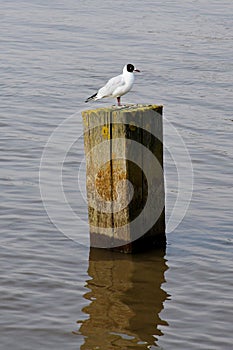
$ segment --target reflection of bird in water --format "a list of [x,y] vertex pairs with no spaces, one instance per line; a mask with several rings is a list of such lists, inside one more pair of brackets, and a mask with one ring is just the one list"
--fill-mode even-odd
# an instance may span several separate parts
[[121,106],[120,99],[120,97],[124,95],[131,90],[132,87],[134,82],[134,72],[141,72],[137,69],[135,69],[134,65],[130,64],[128,64],[124,66],[122,74],[114,77],[109,80],[103,87],[98,90],[98,92],[88,98],[85,102],[87,102],[91,100],[97,100],[108,97],[117,98],[118,106]]

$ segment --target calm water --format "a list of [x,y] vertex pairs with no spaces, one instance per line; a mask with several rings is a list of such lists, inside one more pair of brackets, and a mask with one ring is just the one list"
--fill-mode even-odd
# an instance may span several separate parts
[[[50,349],[161,349],[165,350],[195,349],[212,350],[232,348],[232,291],[233,283],[232,238],[233,156],[232,151],[233,111],[233,46],[233,1],[198,0],[180,1],[88,1],[2,0],[0,13],[1,43],[0,61],[1,131],[0,147],[1,263],[1,349],[13,350]],[[133,62],[142,72],[137,78],[133,91],[122,98],[125,103],[155,103],[164,105],[165,158],[168,241],[166,252],[154,252],[132,256],[90,250],[87,244],[86,205],[79,188],[77,177],[84,183],[82,129],[80,111],[88,107],[82,102],[114,74],[119,74],[123,64]],[[39,172],[42,153],[49,137],[58,125],[70,119],[71,127],[63,128],[50,151],[50,155],[43,172],[49,195],[49,204],[54,210],[55,221],[61,221],[57,228],[47,215],[40,193]],[[56,195],[57,161],[64,148],[68,147],[62,174],[67,202],[80,219],[73,221],[67,216],[60,197]],[[178,171],[182,175],[181,197],[177,203],[175,217],[172,213],[177,198]],[[187,203],[192,187],[193,175],[193,194],[188,210],[179,225],[179,216]],[[112,103],[107,100],[91,106],[104,106]],[[60,225],[65,225],[66,235],[61,232]]]

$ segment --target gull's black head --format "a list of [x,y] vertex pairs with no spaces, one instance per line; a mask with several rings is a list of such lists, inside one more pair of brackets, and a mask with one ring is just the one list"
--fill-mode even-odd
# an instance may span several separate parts
[[130,64],[127,64],[126,69],[127,67],[127,71],[132,73],[135,72],[141,72],[137,69],[135,69],[134,65]]
[[134,70],[134,66],[131,64],[127,64],[127,71],[129,72],[133,72]]

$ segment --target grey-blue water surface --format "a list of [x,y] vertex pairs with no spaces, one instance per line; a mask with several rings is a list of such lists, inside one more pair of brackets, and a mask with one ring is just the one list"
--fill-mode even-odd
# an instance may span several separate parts
[[[1,306],[1,349],[13,350],[66,349],[179,349],[226,350],[232,348],[232,289],[233,285],[232,238],[232,208],[233,186],[232,181],[233,73],[233,5],[232,1],[200,0],[129,1],[51,0],[2,0],[0,12],[1,44],[0,58],[1,136],[0,142],[1,270],[0,302]],[[82,102],[112,76],[119,74],[125,63],[134,63],[141,71],[131,92],[122,98],[125,103],[154,103],[164,105],[164,133],[167,219],[167,252],[153,252],[130,256],[90,249],[84,241],[88,235],[86,222],[86,204],[78,189],[77,176],[84,187],[85,173],[79,169],[84,157],[80,111],[88,107]],[[55,220],[47,215],[45,202],[41,195],[39,181],[41,158],[50,136],[62,122],[68,121],[72,124],[67,133],[61,131],[42,171],[47,182],[45,190],[55,195],[47,201],[54,210]],[[66,198],[73,210],[80,218],[78,222],[70,220],[63,209],[63,204],[56,195],[57,159],[70,138],[74,139],[63,165],[63,181]],[[182,177],[181,196],[176,207],[176,215],[169,223],[176,200],[179,171]],[[55,224],[58,218],[78,239],[71,239]],[[95,107],[111,105],[111,99],[90,105]],[[191,189],[193,176],[192,198],[187,209]],[[183,220],[178,216],[185,209]]]

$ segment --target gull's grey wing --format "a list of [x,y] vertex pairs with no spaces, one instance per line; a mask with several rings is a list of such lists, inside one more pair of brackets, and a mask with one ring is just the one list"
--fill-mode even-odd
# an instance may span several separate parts
[[101,98],[111,96],[117,88],[124,85],[125,83],[123,76],[124,75],[119,75],[117,76],[112,78],[107,82],[105,86],[104,86],[100,89],[99,89],[98,93],[98,97]]

